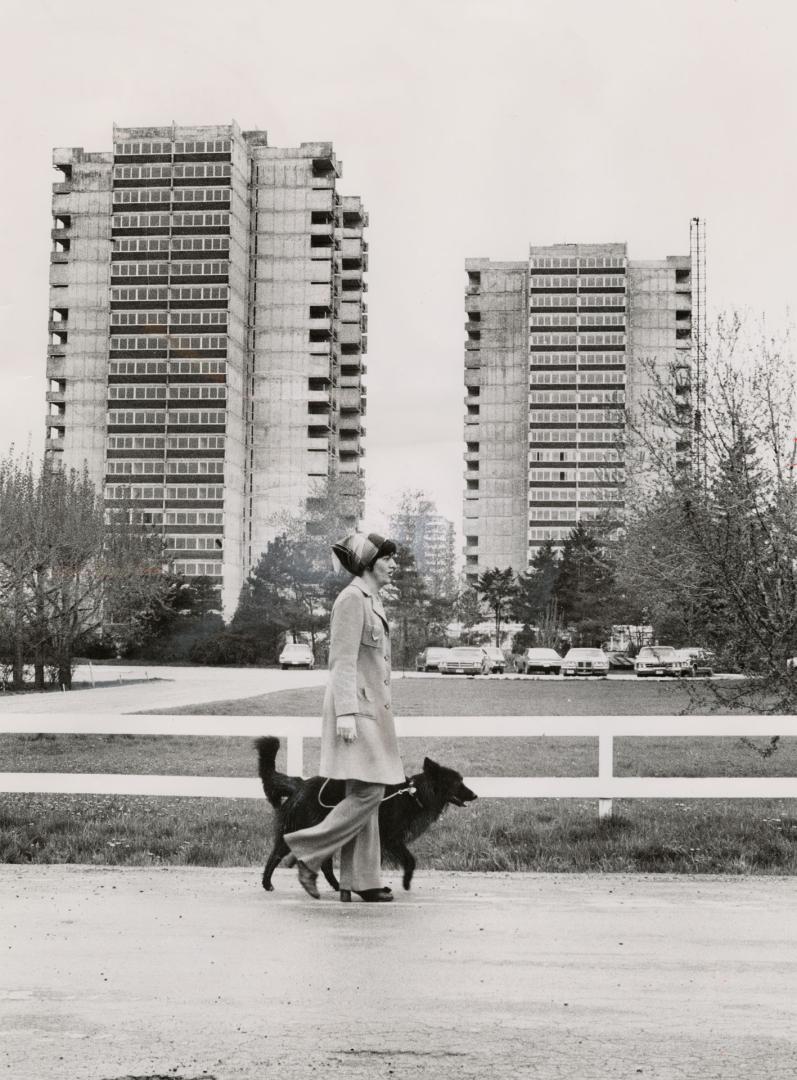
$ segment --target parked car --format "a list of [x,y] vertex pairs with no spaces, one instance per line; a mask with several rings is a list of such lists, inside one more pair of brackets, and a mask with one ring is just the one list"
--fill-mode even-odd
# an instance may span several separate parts
[[416,658],[416,670],[420,672],[439,671],[439,662],[449,654],[450,649],[443,647],[427,647],[418,654]]
[[607,677],[609,669],[609,658],[600,648],[571,648],[562,661],[561,672],[563,676],[592,675]]
[[292,667],[306,667],[311,671],[314,667],[314,655],[310,646],[306,644],[296,643],[288,643],[284,647],[279,657],[279,662],[283,670]]
[[688,674],[693,675],[701,675],[712,676],[716,668],[716,655],[710,650],[699,647],[689,647],[678,650],[689,664],[690,669]]
[[450,649],[448,656],[441,660],[439,666],[440,672],[444,674],[466,674],[471,675],[488,674],[490,670],[490,661],[483,647],[475,647],[461,646]]
[[492,646],[485,646],[484,650],[490,662],[490,673],[504,673],[506,666],[506,657],[502,649]]
[[562,659],[559,653],[553,649],[540,647],[527,648],[518,662],[517,670],[524,674],[538,673],[547,674],[559,674],[562,666]]
[[637,677],[660,676],[669,676],[682,677],[692,674],[691,661],[678,650],[671,646],[660,646],[646,646],[641,648],[634,662],[634,669]]

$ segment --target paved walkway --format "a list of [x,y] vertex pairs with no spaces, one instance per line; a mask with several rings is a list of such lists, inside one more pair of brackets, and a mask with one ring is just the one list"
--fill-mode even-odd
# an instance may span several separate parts
[[[233,668],[150,666],[134,667],[91,665],[96,686],[67,692],[0,694],[0,713],[130,713],[152,709],[171,709],[203,702],[240,699],[270,692],[324,684],[328,673],[324,670],[286,670],[259,668]],[[88,682],[91,677],[87,666],[76,668],[74,682]]]
[[400,894],[393,905],[340,904],[328,890],[315,902],[300,891],[292,872],[278,871],[274,894],[261,892],[258,869],[122,869],[52,866],[0,866],[0,1075],[19,1080],[195,1080],[343,1078],[539,1078],[543,1080],[669,1080],[673,1078],[763,1080],[797,1074],[797,927],[794,884],[791,879],[418,873],[412,894]]

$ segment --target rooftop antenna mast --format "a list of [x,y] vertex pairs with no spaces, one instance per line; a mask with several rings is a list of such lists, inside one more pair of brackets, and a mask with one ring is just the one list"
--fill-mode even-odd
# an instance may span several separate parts
[[693,423],[693,466],[696,479],[705,486],[706,480],[706,439],[705,435],[706,387],[707,376],[706,365],[707,329],[706,302],[706,220],[694,216],[690,221],[690,250],[692,281],[692,351]]

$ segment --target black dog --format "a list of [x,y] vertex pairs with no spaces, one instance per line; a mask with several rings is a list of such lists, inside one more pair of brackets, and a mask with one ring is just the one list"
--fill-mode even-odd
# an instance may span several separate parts
[[[426,758],[423,764],[423,771],[408,778],[404,784],[387,786],[384,800],[379,809],[379,822],[382,850],[388,861],[403,868],[403,889],[409,890],[416,864],[415,859],[406,844],[419,837],[439,817],[448,804],[461,807],[478,797],[466,786],[460,773]],[[272,873],[289,851],[283,834],[318,824],[345,795],[345,781],[324,779],[318,776],[305,780],[276,772],[275,762],[280,740],[269,735],[255,741],[259,759],[259,773],[266,796],[277,813],[274,845],[266,863],[262,881],[264,889],[272,891]],[[320,868],[333,890],[340,890],[329,859]]]

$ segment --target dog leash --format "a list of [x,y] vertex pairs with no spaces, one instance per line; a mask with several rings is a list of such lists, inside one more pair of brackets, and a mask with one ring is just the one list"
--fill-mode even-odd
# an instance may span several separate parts
[[[394,798],[399,795],[408,794],[422,807],[422,804],[417,797],[417,787],[411,783],[405,787],[383,798],[380,802],[386,802]],[[327,804],[323,803],[322,798],[323,793],[326,786],[329,782],[330,778],[326,778],[323,783],[320,789],[317,797],[318,803],[322,808],[329,809],[333,809],[337,804]]]

